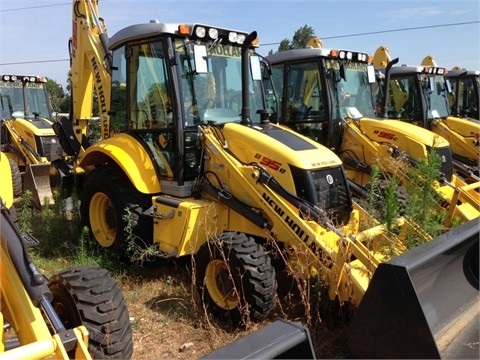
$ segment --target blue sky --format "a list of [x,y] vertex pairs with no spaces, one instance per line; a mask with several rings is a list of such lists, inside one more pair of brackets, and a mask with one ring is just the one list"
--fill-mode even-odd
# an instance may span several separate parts
[[[270,50],[277,50],[279,41],[292,38],[296,30],[306,25],[311,26],[326,48],[347,49],[366,52],[372,55],[379,46],[386,45],[390,50],[391,58],[399,57],[399,64],[418,65],[426,55],[433,55],[438,65],[449,69],[457,65],[470,69],[480,70],[480,2],[476,0],[409,0],[329,1],[315,0],[303,1],[289,0],[240,1],[226,0],[221,1],[125,0],[99,0],[100,16],[104,18],[110,36],[123,27],[156,19],[162,22],[198,22],[251,32],[256,29],[260,42],[259,54],[267,55]],[[10,73],[40,75],[46,76],[65,85],[68,71],[68,42],[71,32],[71,14],[72,2],[61,0],[26,1],[20,0],[0,0],[0,73]]]

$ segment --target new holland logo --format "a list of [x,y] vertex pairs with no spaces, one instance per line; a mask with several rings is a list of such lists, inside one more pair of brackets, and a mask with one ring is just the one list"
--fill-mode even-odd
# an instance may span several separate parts
[[326,180],[328,184],[332,185],[334,182],[334,181],[333,177],[329,174],[326,176]]

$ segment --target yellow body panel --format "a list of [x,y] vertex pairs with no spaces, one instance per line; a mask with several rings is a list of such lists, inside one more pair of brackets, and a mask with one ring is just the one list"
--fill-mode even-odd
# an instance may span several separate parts
[[435,133],[445,138],[449,141],[453,154],[457,154],[463,157],[465,157],[475,162],[480,163],[480,122],[475,120],[470,120],[454,117],[449,117],[444,119],[436,119],[431,126],[431,130]]
[[405,152],[409,154],[416,159],[426,156],[424,143],[436,147],[448,147],[449,143],[445,138],[428,130],[402,121],[389,119],[384,120],[363,118],[359,122],[359,129],[371,139],[379,143],[390,143]]
[[[336,154],[307,137],[303,137],[304,144],[299,145],[305,150],[296,150],[291,148],[297,145],[290,145],[286,140],[284,143],[278,142],[269,142],[254,129],[235,123],[227,123],[223,129],[223,135],[230,150],[236,154],[242,162],[249,163],[254,160],[264,167],[288,189],[291,191],[295,191],[293,180],[289,173],[284,171],[286,167],[292,165],[302,169],[315,169],[341,166],[341,160]],[[273,138],[284,138],[288,139],[291,133],[298,141],[298,134],[287,127],[281,126],[272,126]],[[234,184],[228,184],[229,188],[235,186]]]
[[114,137],[102,141],[87,149],[79,164],[82,169],[92,165],[98,165],[108,161],[113,161],[119,165],[137,190],[143,193],[152,194],[160,192],[160,183],[150,156],[144,148],[132,137],[126,134],[119,134]]
[[[33,140],[33,135],[42,136],[55,136],[55,133],[52,127],[37,126],[37,120],[27,120],[22,118],[18,118],[12,121],[12,126],[22,137],[26,137]],[[41,119],[42,124],[44,122],[48,124],[52,125],[52,122],[46,119]]]
[[5,204],[8,209],[13,205],[13,191],[12,174],[9,161],[7,156],[2,152],[0,154],[0,173],[2,177],[2,184],[0,188],[0,197]]
[[[359,126],[352,120],[347,120],[348,124],[345,128],[341,151],[345,159],[352,151],[361,160],[366,164],[370,166],[377,164],[384,169],[388,169],[391,173],[396,173],[399,163],[392,157],[392,146],[404,151],[415,159],[418,160],[427,156],[426,149],[424,145],[427,141],[437,147],[448,146],[448,142],[443,138],[434,134],[427,130],[400,121],[392,120],[373,120],[365,118],[359,121]],[[370,181],[370,176],[365,176],[362,171],[351,169],[346,165],[348,174],[350,179],[355,179],[356,182],[363,185]],[[402,168],[398,170],[406,171]]]
[[156,215],[168,218],[154,221],[154,242],[158,243],[160,250],[166,253],[178,256],[196,253],[201,245],[210,238],[222,233],[227,227],[227,217],[228,211],[226,207],[218,202],[209,200],[188,198],[183,200],[176,206],[171,206],[163,204],[154,198],[153,202],[157,205],[156,210]]
[[[28,164],[36,164],[49,163],[48,158],[39,155],[39,149],[37,149],[37,144],[36,137],[51,137],[50,141],[57,141],[55,134],[52,127],[46,128],[37,127],[34,121],[30,121],[23,119],[17,119],[15,120],[6,120],[4,123],[8,135],[10,147],[11,146],[17,150],[14,152],[10,152],[8,156],[14,160],[20,166],[24,166]],[[18,155],[17,152],[22,155],[25,159]],[[31,149],[35,150],[32,153]]]

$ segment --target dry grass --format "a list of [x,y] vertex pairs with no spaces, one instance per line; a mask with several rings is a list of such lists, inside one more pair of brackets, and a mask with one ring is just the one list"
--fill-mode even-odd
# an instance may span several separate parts
[[[29,223],[42,245],[35,249],[34,261],[48,277],[76,264],[80,260],[91,261],[109,270],[122,290],[128,307],[132,325],[134,346],[133,359],[197,359],[258,329],[279,318],[301,323],[309,328],[317,358],[340,358],[347,357],[346,330],[348,321],[343,319],[342,311],[337,310],[339,305],[325,300],[320,290],[312,290],[308,296],[301,294],[302,290],[310,287],[304,283],[300,284],[283,272],[277,273],[278,286],[277,293],[278,297],[276,306],[267,319],[259,323],[248,323],[245,328],[232,328],[208,315],[198,300],[192,282],[190,258],[165,260],[159,259],[145,263],[141,266],[128,265],[113,261],[106,261],[104,256],[91,255],[88,251],[79,258],[78,253],[84,252],[83,246],[76,245],[72,248],[50,244],[51,240],[41,226],[42,222],[34,216],[29,219]],[[56,218],[53,223],[66,229],[64,220]]]
[[[284,274],[280,276],[280,284],[278,292],[279,300],[274,310],[266,320],[259,323],[249,323],[245,329],[229,327],[206,315],[192,293],[190,275],[183,261],[163,263],[151,264],[134,275],[125,275],[117,276],[117,280],[122,289],[127,302],[132,323],[134,340],[133,359],[192,359],[201,357],[266,325],[278,317],[306,324],[305,312],[294,281]],[[317,358],[341,358],[347,355],[345,338],[346,322],[342,320],[338,313],[333,313],[325,307],[319,311],[323,314],[321,320],[317,319],[309,327]]]

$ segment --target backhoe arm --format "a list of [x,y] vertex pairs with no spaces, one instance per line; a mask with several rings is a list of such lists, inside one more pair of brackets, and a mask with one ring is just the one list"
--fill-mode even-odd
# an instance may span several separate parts
[[76,138],[81,144],[86,132],[88,121],[92,118],[93,102],[93,90],[95,90],[99,104],[99,112],[101,124],[101,133],[102,139],[110,137],[109,111],[111,91],[110,87],[111,77],[110,71],[111,63],[111,58],[108,48],[108,39],[105,24],[98,14],[98,0],[75,0],[73,4],[73,34],[69,43],[71,63],[72,105],[73,125]]

